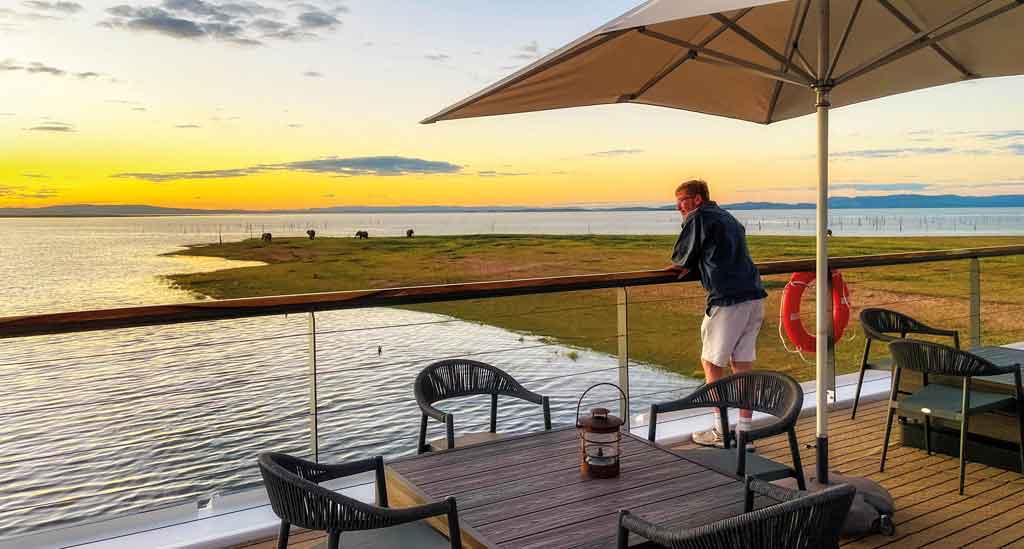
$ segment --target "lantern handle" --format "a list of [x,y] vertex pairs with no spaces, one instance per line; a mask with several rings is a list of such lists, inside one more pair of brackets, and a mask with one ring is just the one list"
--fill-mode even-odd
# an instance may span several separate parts
[[[628,400],[628,396],[624,392],[618,385],[608,382],[604,382],[593,385],[584,391],[578,402],[576,412],[576,419],[575,423],[577,428],[579,427],[579,415],[582,403],[586,395],[594,388],[602,386],[611,386],[617,389],[622,396],[624,402]],[[624,416],[628,414],[628,410],[626,410]]]

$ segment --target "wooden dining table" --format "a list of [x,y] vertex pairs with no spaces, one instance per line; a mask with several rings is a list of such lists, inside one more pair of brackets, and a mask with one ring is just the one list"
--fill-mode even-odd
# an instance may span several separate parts
[[[687,459],[685,455],[624,432],[621,443],[621,475],[608,479],[584,479],[580,473],[580,443],[575,428],[564,428],[513,437],[471,446],[401,458],[386,464],[385,471],[390,505],[405,506],[435,501],[451,496],[456,498],[464,547],[615,547],[618,511],[625,508],[646,519],[669,526],[694,527],[743,513],[744,485],[740,480],[714,471]],[[432,526],[447,535],[447,522],[441,517],[430,521]],[[641,538],[632,538],[632,544],[642,543]],[[758,506],[770,503],[761,497]]]

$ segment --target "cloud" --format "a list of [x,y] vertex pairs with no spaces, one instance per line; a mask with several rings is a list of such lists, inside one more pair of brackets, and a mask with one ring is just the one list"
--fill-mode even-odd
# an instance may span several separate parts
[[506,177],[525,176],[531,174],[524,172],[502,172],[490,170],[486,170],[482,171],[478,171],[477,175],[481,177]]
[[189,123],[190,124],[179,124],[175,125],[175,128],[184,129],[197,129],[201,128],[201,126],[197,124],[193,124]]
[[264,46],[266,40],[297,40],[319,38],[320,33],[333,31],[343,24],[336,16],[348,10],[343,6],[337,6],[326,11],[316,6],[300,3],[290,3],[291,16],[284,10],[251,1],[232,1],[220,3],[203,0],[164,0],[160,5],[118,5],[105,10],[109,17],[98,24],[107,28],[156,33],[176,39],[211,39],[246,46]]
[[614,157],[638,154],[643,153],[644,149],[615,149],[611,150],[608,150],[589,153],[586,156],[605,158],[610,157]]
[[144,112],[148,110],[146,107],[142,107],[138,106],[136,107],[132,107],[131,110],[133,111]]
[[13,72],[18,71],[30,74],[42,74],[60,77],[70,75],[82,79],[94,78],[104,76],[103,74],[95,71],[72,72],[56,67],[39,62],[31,62],[27,64],[19,64],[15,59],[7,58],[0,62],[0,72]]
[[1006,147],[1008,151],[1015,155],[1024,156],[1024,143],[1017,143],[1015,144],[1011,144]]
[[71,133],[76,131],[73,125],[65,123],[59,122],[48,121],[32,127],[26,128],[27,131],[39,131],[48,132],[67,133]]
[[14,116],[15,114],[16,113],[10,112],[0,112],[0,116]]
[[541,57],[540,48],[538,41],[534,40],[522,46],[518,49],[516,54],[511,57],[514,59],[533,60]]
[[433,53],[424,55],[425,58],[432,61],[442,62],[451,59],[449,55],[441,53]]
[[303,73],[303,76],[314,78],[319,78],[324,76],[323,74],[317,71],[307,71]]
[[31,173],[25,172],[27,173],[22,173],[21,176],[24,177],[36,179],[44,179],[49,177],[49,176],[42,174],[35,173]]
[[242,168],[181,172],[152,173],[132,172],[114,174],[110,177],[139,179],[154,182],[162,182],[178,180],[227,178],[242,177],[259,173],[283,171],[323,174],[341,177],[364,176],[393,176],[446,174],[461,173],[463,166],[443,161],[434,161],[409,157],[393,156],[346,157],[329,157],[283,163],[258,165]]
[[917,156],[945,154],[953,152],[953,149],[948,147],[921,147],[917,148],[868,149],[832,152],[829,156],[833,158],[885,158]]
[[300,123],[289,123],[287,126],[290,128],[302,128],[304,125]]
[[36,188],[31,188],[20,186],[0,185],[0,198],[27,199],[42,199],[55,197],[59,194],[57,190],[48,187]]
[[84,10],[83,6],[75,2],[61,1],[52,2],[32,0],[25,0],[22,4],[33,9],[45,11],[55,11],[69,14],[73,14]]
[[[878,191],[922,191],[933,187],[934,185],[926,183],[872,183],[866,182],[864,183],[842,183],[832,184],[829,186],[830,190]],[[809,190],[814,189],[813,187],[808,187],[804,190]]]
[[976,136],[980,139],[992,141],[1012,139],[1024,139],[1024,130],[1006,130],[1004,131],[997,131],[980,133]]

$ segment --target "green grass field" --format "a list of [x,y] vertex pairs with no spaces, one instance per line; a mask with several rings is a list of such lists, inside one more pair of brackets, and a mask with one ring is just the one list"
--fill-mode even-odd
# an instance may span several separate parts
[[[667,267],[674,236],[643,236],[472,235],[464,236],[356,239],[352,238],[277,239],[268,244],[257,240],[194,246],[178,254],[261,261],[267,265],[167,277],[173,285],[210,298],[230,298],[639,270]],[[836,350],[839,373],[856,370],[864,339],[856,322],[857,310],[872,305],[901,310],[932,324],[960,329],[966,342],[968,323],[968,261],[947,262],[850,270],[843,273],[853,293],[854,319]],[[573,346],[616,354],[616,297],[613,289],[417,305],[411,309],[434,312],[549,338]],[[699,328],[704,308],[704,293],[698,282],[630,288],[629,292],[630,358],[699,378]],[[986,345],[1024,340],[1024,285],[1017,281],[1024,275],[1024,256],[982,259],[983,335]],[[1020,237],[845,237],[830,240],[830,253],[833,257],[1018,244]],[[779,299],[788,276],[764,277],[769,295],[766,320],[759,339],[757,368],[785,371],[802,380],[813,379],[813,356],[800,357],[785,351],[778,335]],[[814,257],[814,241],[811,237],[751,236],[747,239],[756,262]],[[804,295],[805,324],[813,327],[813,295]]]

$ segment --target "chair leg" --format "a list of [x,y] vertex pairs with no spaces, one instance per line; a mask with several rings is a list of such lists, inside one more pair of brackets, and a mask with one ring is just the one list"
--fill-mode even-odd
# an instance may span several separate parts
[[799,490],[806,490],[806,484],[799,451],[799,446],[795,432],[795,428],[790,428],[788,435],[790,450],[794,468],[794,472],[797,482]]
[[929,456],[932,454],[931,435],[931,425],[930,416],[926,415],[924,419],[924,428],[925,444],[926,452]]
[[282,520],[279,531],[277,549],[286,549],[288,544],[290,528],[290,523],[286,521]]
[[966,455],[966,440],[968,432],[968,416],[966,413],[962,413],[959,459],[959,495],[964,495],[965,475]]
[[1018,427],[1019,435],[1019,449],[1021,473],[1024,474],[1024,400],[1018,399],[1017,404]]
[[879,472],[884,472],[884,469],[888,446],[892,429],[892,424],[895,410],[892,408],[892,404],[890,401],[890,406],[888,411],[881,458]]
[[861,393],[862,386],[865,373],[865,369],[862,364],[860,371],[857,385],[855,391],[853,406],[851,416],[851,420],[855,419],[858,407],[859,401],[859,397]]
[[328,532],[328,549],[340,549],[340,532]]
[[457,508],[453,499],[450,504],[450,509],[448,515],[448,524],[450,543],[452,549],[461,549],[461,531],[459,521]]
[[426,441],[427,427],[428,417],[426,414],[422,414],[418,440],[418,453],[424,453],[426,450]]

